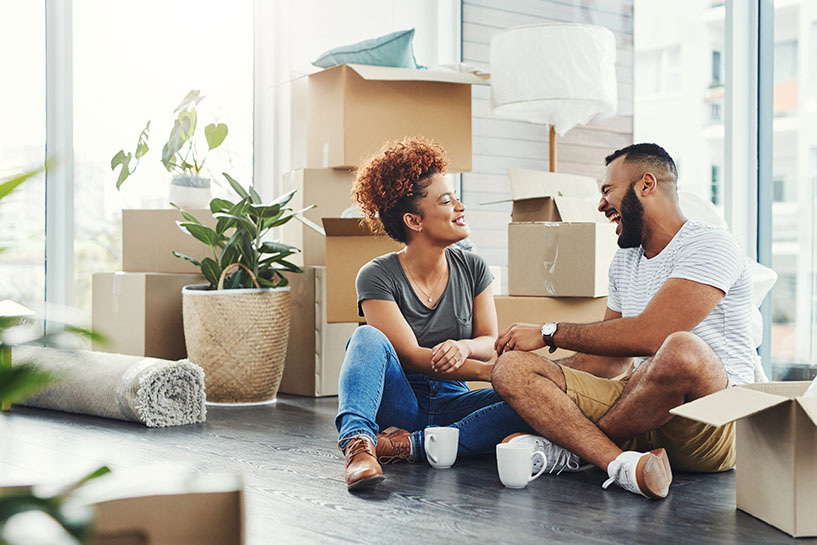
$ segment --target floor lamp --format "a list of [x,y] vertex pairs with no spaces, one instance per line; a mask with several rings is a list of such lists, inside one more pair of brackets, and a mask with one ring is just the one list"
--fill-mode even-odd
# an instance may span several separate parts
[[556,133],[561,136],[578,124],[585,124],[598,114],[615,115],[617,107],[617,94],[615,70],[616,49],[615,36],[609,29],[595,25],[556,23],[531,25],[511,28],[492,36],[490,51],[492,100],[493,111],[497,116],[550,125],[550,172],[556,172]]

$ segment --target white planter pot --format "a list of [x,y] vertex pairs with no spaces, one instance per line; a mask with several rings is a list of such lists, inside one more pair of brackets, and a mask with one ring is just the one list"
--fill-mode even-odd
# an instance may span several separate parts
[[168,201],[173,203],[184,209],[208,209],[211,198],[211,192],[210,187],[206,187],[202,188],[177,185],[171,182],[168,193]]

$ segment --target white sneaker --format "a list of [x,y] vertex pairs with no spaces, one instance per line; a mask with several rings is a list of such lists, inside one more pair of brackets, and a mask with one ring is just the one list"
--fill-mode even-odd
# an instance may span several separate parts
[[608,465],[608,472],[609,478],[602,486],[605,490],[614,482],[624,489],[651,499],[659,499],[667,496],[672,477],[672,473],[667,454],[664,449],[660,448],[646,453],[631,451],[625,451]]
[[[576,472],[582,470],[581,461],[579,457],[566,449],[557,445],[544,437],[525,433],[515,433],[505,438],[501,443],[524,444],[532,444],[535,450],[543,452],[546,463],[546,472],[559,474],[564,471],[571,472]],[[538,473],[542,467],[542,463],[538,457],[534,459],[532,471],[532,475]]]

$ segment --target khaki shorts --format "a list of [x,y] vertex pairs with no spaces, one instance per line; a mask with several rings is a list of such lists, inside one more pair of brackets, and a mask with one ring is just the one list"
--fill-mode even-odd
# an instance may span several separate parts
[[[676,416],[667,423],[656,429],[623,442],[618,446],[624,450],[634,450],[643,452],[662,447],[666,449],[673,469],[690,472],[715,472],[728,470],[735,466],[735,424],[730,423],[720,427],[716,427]],[[616,379],[605,379],[582,371],[560,366],[564,374],[566,385],[566,392],[587,418],[594,422],[598,421],[619,398],[629,379],[629,375]]]

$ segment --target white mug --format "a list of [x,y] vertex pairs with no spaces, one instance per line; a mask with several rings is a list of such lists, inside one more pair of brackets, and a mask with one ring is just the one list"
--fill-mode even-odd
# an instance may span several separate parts
[[[496,445],[497,466],[500,480],[508,488],[520,489],[525,488],[528,483],[542,475],[547,464],[544,452],[534,449],[534,445],[528,444],[501,443]],[[542,459],[542,467],[540,471],[532,476],[533,465],[534,459],[539,455]]]
[[424,447],[427,459],[432,467],[439,468],[449,468],[454,464],[457,455],[458,445],[459,429],[451,427],[438,427],[434,426],[425,428],[424,437]]

